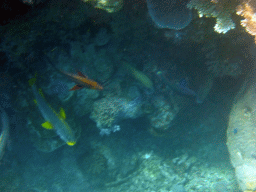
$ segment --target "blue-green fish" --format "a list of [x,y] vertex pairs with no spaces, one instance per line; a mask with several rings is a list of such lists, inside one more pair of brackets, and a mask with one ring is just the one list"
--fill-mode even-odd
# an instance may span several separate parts
[[42,128],[43,127],[47,129],[54,129],[61,139],[66,142],[69,146],[72,146],[76,144],[76,140],[74,132],[70,127],[65,120],[66,116],[64,111],[61,107],[60,113],[59,114],[55,112],[55,110],[47,103],[43,97],[37,90],[35,85],[32,86],[33,93],[35,97],[35,101],[38,106],[38,108],[44,118],[46,122],[42,124]]
[[0,137],[0,160],[1,160],[4,154],[5,147],[8,139],[9,137],[9,121],[8,117],[6,113],[3,109],[0,110],[1,116],[1,127],[2,131]]

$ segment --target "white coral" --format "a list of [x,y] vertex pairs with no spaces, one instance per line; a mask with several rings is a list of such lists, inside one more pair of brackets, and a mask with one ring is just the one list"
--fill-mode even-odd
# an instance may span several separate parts
[[216,32],[225,34],[227,32],[231,29],[234,29],[235,28],[235,24],[232,20],[230,14],[229,16],[223,17],[217,17],[217,19],[216,23],[214,27],[214,29]]
[[204,17],[202,16],[208,17],[212,17],[217,19],[215,27],[214,25],[214,30],[219,33],[223,33],[224,34],[230,30],[235,28],[235,24],[231,18],[231,13],[234,12],[232,9],[229,9],[222,7],[222,5],[213,1],[207,0],[191,0],[190,3],[188,3],[187,7],[191,9],[194,8],[198,11],[199,17]]

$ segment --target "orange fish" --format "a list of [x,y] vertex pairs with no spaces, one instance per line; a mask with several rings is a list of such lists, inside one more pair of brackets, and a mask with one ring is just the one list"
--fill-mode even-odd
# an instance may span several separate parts
[[66,76],[74,82],[77,84],[72,88],[69,90],[72,91],[84,88],[86,87],[92,89],[98,90],[102,90],[104,88],[95,81],[90,79],[84,75],[79,71],[78,70],[78,75],[68,73],[60,70],[60,72]]
[[90,79],[84,75],[79,71],[78,70],[78,75],[68,73],[63,71],[58,68],[51,62],[50,58],[46,55],[45,56],[48,61],[52,66],[54,68],[62,74],[70,79],[78,85],[76,85],[69,90],[71,91],[81,89],[86,87],[92,89],[98,90],[102,90],[104,88],[100,85],[95,81]]

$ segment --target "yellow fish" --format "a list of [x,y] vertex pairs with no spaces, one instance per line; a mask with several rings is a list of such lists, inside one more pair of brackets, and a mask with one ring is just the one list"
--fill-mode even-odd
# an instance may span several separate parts
[[[76,144],[76,140],[74,132],[70,127],[65,120],[66,116],[64,109],[61,108],[60,113],[56,113],[54,109],[47,103],[41,94],[37,90],[35,85],[32,85],[32,90],[35,97],[35,100],[39,110],[44,118],[46,122],[44,122],[41,126],[47,129],[54,129],[59,136],[64,141],[70,146],[72,146]],[[36,82],[33,78],[30,82],[30,84]]]

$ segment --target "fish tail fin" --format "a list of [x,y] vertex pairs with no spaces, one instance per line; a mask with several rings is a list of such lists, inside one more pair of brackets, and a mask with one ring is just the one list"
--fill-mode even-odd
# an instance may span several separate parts
[[70,141],[66,142],[68,144],[66,145],[72,146],[76,144],[76,141]]

